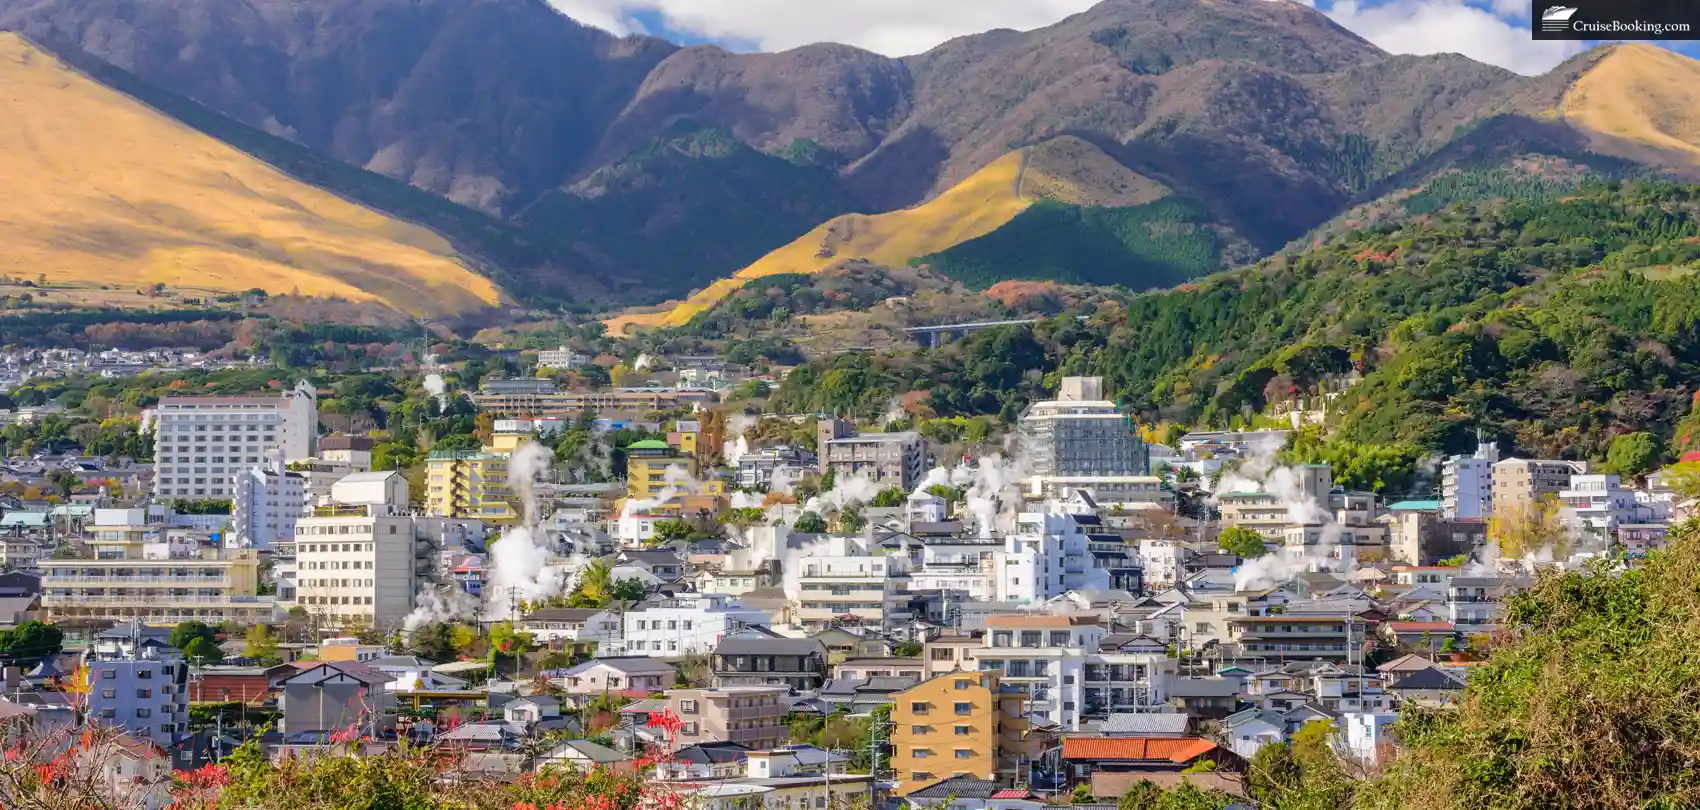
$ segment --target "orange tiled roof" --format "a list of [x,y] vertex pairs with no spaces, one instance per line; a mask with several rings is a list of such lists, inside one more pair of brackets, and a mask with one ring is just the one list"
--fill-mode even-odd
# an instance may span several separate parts
[[1063,740],[1063,759],[1104,760],[1165,760],[1177,763],[1187,763],[1216,749],[1218,744],[1206,739],[1196,738],[1096,738],[1076,737]]

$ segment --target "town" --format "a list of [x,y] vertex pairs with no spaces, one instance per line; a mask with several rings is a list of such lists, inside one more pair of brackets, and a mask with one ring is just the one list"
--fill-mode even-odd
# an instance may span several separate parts
[[[1452,706],[1495,646],[1509,600],[1549,571],[1635,568],[1694,507],[1688,461],[1635,479],[1575,461],[1503,457],[1491,440],[1471,454],[1435,459],[1409,500],[1338,486],[1328,463],[1285,463],[1280,453],[1305,426],[1297,411],[1289,427],[1182,433],[1163,445],[1109,397],[1100,377],[1060,377],[1052,399],[1030,402],[1004,437],[968,453],[918,432],[901,411],[880,420],[729,410],[722,397],[751,373],[709,357],[644,358],[669,384],[568,392],[546,377],[490,377],[464,393],[427,381],[438,408],[477,411],[476,441],[441,442],[410,470],[374,463],[380,441],[320,410],[322,393],[304,379],[264,395],[165,395],[145,410],[136,429],[152,460],[74,452],[14,454],[0,481],[0,660],[6,665],[0,724],[30,739],[97,729],[111,742],[102,777],[147,808],[170,805],[175,784],[249,745],[268,758],[373,754],[411,744],[455,753],[454,777],[511,780],[557,767],[640,774],[704,809],[896,806],[961,810],[1032,810],[1054,802],[1113,805],[1145,784],[1245,797],[1245,768],[1266,746],[1318,738],[1344,762],[1371,772],[1393,747],[1401,710]],[[556,463],[562,436],[577,431],[604,445],[626,437],[594,475]],[[565,349],[539,353],[538,372],[590,362]],[[48,418],[19,409],[12,422]]]

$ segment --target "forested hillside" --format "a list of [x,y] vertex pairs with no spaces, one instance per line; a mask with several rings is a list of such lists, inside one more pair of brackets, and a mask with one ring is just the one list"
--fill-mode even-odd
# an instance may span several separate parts
[[875,411],[906,390],[927,390],[926,406],[938,414],[998,414],[1009,419],[1063,373],[1103,374],[1121,399],[1151,422],[1222,426],[1246,423],[1278,401],[1356,379],[1329,408],[1337,442],[1396,446],[1413,451],[1468,450],[1478,427],[1516,452],[1551,457],[1604,459],[1614,437],[1635,431],[1650,431],[1673,453],[1690,441],[1689,415],[1700,369],[1700,188],[1656,183],[1593,185],[1562,199],[1472,204],[1342,236],[1332,242],[1172,290],[1133,297],[1123,310],[1103,310],[1085,325],[1061,321],[981,332],[945,347],[894,357],[840,355],[798,370],[777,392],[781,405],[798,410]]

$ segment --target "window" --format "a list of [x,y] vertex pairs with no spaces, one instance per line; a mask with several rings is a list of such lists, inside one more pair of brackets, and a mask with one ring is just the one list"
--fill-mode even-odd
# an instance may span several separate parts
[[914,758],[929,758],[932,754],[931,749],[918,748],[913,750],[912,754]]
[[973,707],[972,703],[959,702],[954,704],[955,714],[959,715],[966,715],[971,714]]
[[681,733],[687,735],[694,735],[698,734],[699,724],[695,721],[684,723],[681,728]]
[[104,689],[102,692],[102,697],[106,699],[116,699],[116,689]]
[[138,688],[136,691],[136,698],[142,699],[151,698],[152,694],[152,689]]
[[919,735],[930,733],[932,730],[930,726],[922,725],[913,725],[911,728],[911,733]]
[[929,704],[925,702],[916,702],[911,704],[911,711],[915,714],[924,715],[928,713],[929,709]]
[[954,727],[955,736],[968,736],[972,733],[972,729],[968,726],[958,725]]
[[970,688],[974,685],[975,681],[971,679],[964,678],[955,680],[955,688],[958,690],[965,690]]
[[682,700],[680,706],[681,713],[692,714],[697,713],[697,700]]
[[139,718],[148,718],[152,716],[151,708],[138,708],[135,713],[135,716]]
[[922,781],[931,780],[933,777],[930,772],[912,772],[912,779],[916,781]]
[[973,757],[973,751],[969,749],[955,749],[955,758],[960,760],[965,759],[969,759]]

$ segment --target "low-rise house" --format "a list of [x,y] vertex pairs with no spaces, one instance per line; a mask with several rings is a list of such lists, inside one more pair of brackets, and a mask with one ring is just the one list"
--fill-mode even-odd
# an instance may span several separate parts
[[463,724],[437,737],[437,743],[452,750],[460,752],[487,751],[513,751],[519,749],[528,736],[522,724],[504,720],[490,720]]
[[1464,688],[1464,683],[1439,668],[1431,668],[1407,674],[1390,682],[1386,688],[1389,694],[1403,703],[1432,706],[1453,704],[1460,697]]
[[818,700],[823,704],[823,713],[830,714],[842,711],[855,715],[863,715],[892,702],[892,696],[914,686],[920,679],[909,677],[879,677],[868,679],[836,679],[828,681],[819,692]]
[[362,734],[394,728],[395,716],[390,711],[394,704],[394,695],[383,688],[393,678],[362,663],[328,661],[319,663],[280,680],[282,719],[279,729],[287,735],[310,733],[326,734],[349,728]]
[[515,699],[502,706],[504,718],[511,723],[516,723],[528,729],[532,729],[547,721],[561,719],[561,701],[546,695],[533,695]]
[[1229,716],[1221,721],[1222,735],[1230,749],[1240,756],[1249,759],[1264,745],[1283,742],[1288,738],[1286,720],[1280,713],[1266,709],[1250,708]]
[[538,758],[536,765],[539,770],[551,766],[571,769],[584,773],[597,769],[609,770],[618,773],[626,773],[635,770],[635,762],[629,757],[615,750],[587,740],[576,739],[564,741]]
[[674,666],[658,658],[636,656],[602,658],[594,659],[568,669],[565,674],[555,680],[567,694],[576,698],[587,698],[599,695],[629,693],[646,695],[664,691],[677,683],[677,673]]
[[1183,737],[1188,735],[1191,725],[1189,715],[1177,712],[1140,712],[1136,713],[1115,713],[1110,715],[1100,724],[1099,733],[1107,737]]
[[882,657],[884,658],[850,658],[832,668],[834,679],[865,680],[877,678],[912,678],[919,681],[926,677],[926,667],[923,658]]
[[1201,738],[1071,737],[1063,740],[1061,755],[1071,786],[1089,782],[1094,772],[1181,772],[1209,760],[1218,771],[1240,770],[1244,763],[1243,758],[1213,741]]
[[715,647],[711,661],[715,687],[778,684],[800,691],[819,689],[827,676],[826,652],[820,641],[810,638],[799,639],[779,638],[758,632],[741,631],[725,638]]
[[785,742],[789,731],[783,719],[788,707],[786,687],[778,686],[729,686],[710,689],[674,689],[667,694],[668,708],[681,724],[675,740],[678,745],[685,746],[717,741],[738,743],[751,749],[773,748]]
[[235,701],[247,704],[255,704],[274,697],[282,679],[300,670],[285,663],[268,667],[212,666],[199,666],[188,684],[190,702],[224,702]]
[[532,634],[537,642],[553,649],[563,649],[569,646],[586,647],[592,644],[604,649],[621,642],[621,618],[611,610],[590,608],[547,608],[525,614],[520,620],[520,630]]
[[955,775],[921,787],[904,795],[906,806],[911,810],[1042,810],[1047,806],[1045,802],[1024,789],[1003,786],[998,780],[984,779],[969,775]]
[[1169,689],[1170,704],[1192,716],[1207,719],[1223,719],[1237,710],[1240,696],[1245,687],[1239,679],[1219,678],[1176,678],[1171,683]]

